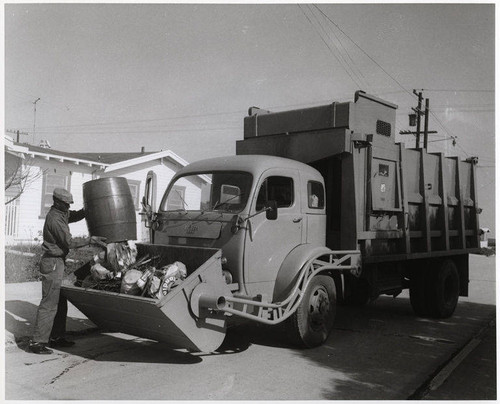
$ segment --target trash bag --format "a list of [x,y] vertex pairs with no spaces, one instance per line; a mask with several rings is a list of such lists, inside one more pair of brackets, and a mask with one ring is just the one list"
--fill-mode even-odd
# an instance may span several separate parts
[[100,264],[96,263],[90,268],[90,272],[93,280],[99,281],[102,280],[109,279],[113,278],[113,273]]
[[159,290],[161,285],[161,278],[160,278],[155,275],[154,275],[151,280],[147,291],[147,295],[150,297],[155,297]]
[[107,244],[106,250],[107,261],[111,267],[114,272],[126,271],[136,262],[137,254],[137,248],[134,241],[130,241],[125,242],[111,243]]
[[169,277],[176,277],[184,279],[187,277],[187,271],[186,267],[182,262],[178,261],[177,261],[172,264],[170,264],[161,268],[161,269],[164,273],[164,276],[168,278]]

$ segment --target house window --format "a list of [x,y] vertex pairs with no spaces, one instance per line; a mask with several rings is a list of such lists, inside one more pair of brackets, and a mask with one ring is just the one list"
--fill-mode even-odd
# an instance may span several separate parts
[[135,180],[127,179],[128,184],[131,192],[132,198],[134,202],[134,206],[136,210],[140,210],[140,189],[141,181]]
[[185,199],[185,195],[186,187],[182,186],[174,185],[171,190],[169,194],[169,197],[167,201],[167,210],[174,210],[181,209],[181,210],[186,208],[184,203]]
[[20,203],[19,199],[15,199],[15,200],[5,206],[5,237],[17,237],[18,233],[19,212],[20,208]]
[[324,191],[322,183],[315,181],[309,181],[307,186],[308,196],[308,204],[309,208],[316,209],[323,209],[325,200],[324,195]]
[[69,191],[70,189],[70,175],[51,173],[45,173],[43,177],[42,194],[42,199],[41,212],[40,217],[44,219],[53,204],[53,192],[55,188],[63,188]]

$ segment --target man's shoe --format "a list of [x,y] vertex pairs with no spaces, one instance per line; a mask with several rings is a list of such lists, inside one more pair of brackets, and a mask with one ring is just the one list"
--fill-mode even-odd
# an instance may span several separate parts
[[30,343],[28,347],[29,351],[36,354],[52,354],[53,352],[52,350],[47,348],[45,344],[41,343],[37,343],[31,342]]
[[74,345],[76,343],[75,342],[67,340],[63,337],[60,337],[56,338],[50,338],[49,341],[49,346],[53,348],[62,347],[70,347]]

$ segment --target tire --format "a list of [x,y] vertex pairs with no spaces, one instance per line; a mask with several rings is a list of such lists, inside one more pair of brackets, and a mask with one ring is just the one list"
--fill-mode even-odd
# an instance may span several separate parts
[[324,343],[328,337],[333,327],[336,311],[336,301],[335,284],[333,280],[330,276],[320,275],[316,275],[310,282],[304,294],[304,296],[295,313],[291,316],[289,321],[291,336],[295,343],[301,346],[310,348],[318,346]]
[[[363,306],[367,304],[372,299],[371,292],[372,294],[370,285],[366,279],[350,279],[349,290],[349,295],[344,299],[343,304],[353,306]],[[350,278],[346,277],[346,281]]]
[[410,302],[414,312],[417,316],[424,317],[428,317],[431,313],[428,294],[430,285],[429,284],[429,269],[427,266],[413,269],[410,280]]
[[460,280],[457,268],[455,264],[452,260],[446,260],[432,273],[429,293],[430,313],[432,317],[439,318],[448,318],[453,314],[457,305],[460,291]]

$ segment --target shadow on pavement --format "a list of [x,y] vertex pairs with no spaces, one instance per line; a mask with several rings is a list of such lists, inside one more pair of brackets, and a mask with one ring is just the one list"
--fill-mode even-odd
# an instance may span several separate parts
[[[25,336],[28,337],[32,335],[34,321],[36,316],[37,306],[29,302],[18,300],[5,301],[5,326],[6,330],[14,335],[15,339],[18,339]],[[67,317],[67,326],[68,334],[73,334],[76,332],[85,333],[95,329],[96,327],[90,320]]]
[[246,345],[254,344],[294,350],[295,354],[307,359],[314,366],[318,366],[331,370],[332,382],[325,385],[322,393],[324,399],[363,400],[390,399],[406,399],[441,366],[455,355],[477,332],[488,324],[495,316],[495,306],[463,302],[459,304],[453,317],[444,320],[428,319],[416,317],[407,298],[398,298],[382,297],[363,307],[338,306],[335,327],[325,345],[312,349],[300,349],[286,342],[286,329],[282,327],[269,327],[248,323],[236,326],[228,332],[227,342],[237,346],[239,342]]
[[[62,352],[97,361],[135,362],[148,363],[194,364],[202,361],[202,357],[210,355],[224,355],[242,352],[248,348],[250,344],[240,343],[236,344],[226,343],[215,352],[211,354],[204,354],[184,352],[174,350],[159,342],[137,338],[126,339],[113,336],[98,328],[90,320],[67,317],[67,334],[78,341],[75,346],[68,348],[58,348],[55,352]],[[5,322],[6,330],[14,335],[14,339],[18,348],[26,352],[32,332],[33,323],[36,317],[37,305],[24,301],[15,300],[5,302]],[[88,338],[80,338],[84,336]]]

